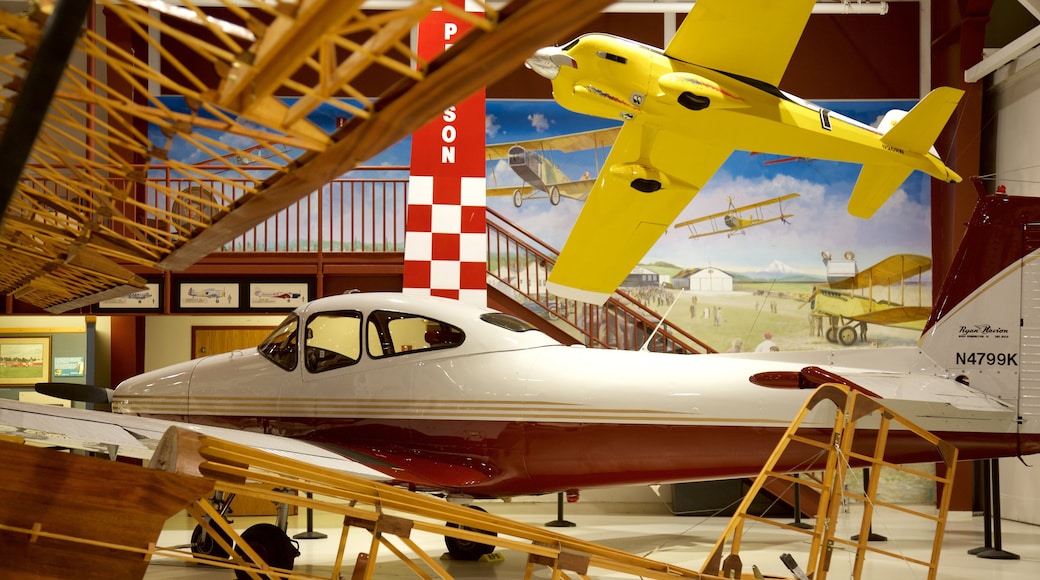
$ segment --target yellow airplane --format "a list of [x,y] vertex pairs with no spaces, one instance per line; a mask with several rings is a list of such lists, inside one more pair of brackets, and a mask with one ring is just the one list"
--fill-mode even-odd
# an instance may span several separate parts
[[877,129],[819,107],[777,88],[814,5],[814,0],[698,0],[667,47],[661,50],[611,35],[586,34],[563,46],[542,48],[526,64],[551,82],[555,101],[568,110],[624,121],[623,127],[548,280],[548,290],[559,296],[597,304],[604,302],[735,149],[863,164],[849,203],[850,213],[868,219],[914,169],[940,179],[957,183],[961,178],[941,161],[931,146],[959,103],[963,91],[945,87],[934,90],[909,112],[891,111]]
[[[863,271],[855,271],[853,254],[847,252],[845,261],[828,261],[828,288],[815,288],[808,300],[813,315],[830,320],[824,335],[829,342],[850,346],[857,341],[866,342],[867,323],[922,331],[931,311],[932,307],[906,305],[906,288],[904,281],[916,276],[917,304],[923,303],[922,275],[931,268],[932,260],[924,256],[909,254],[892,255]],[[849,276],[831,277],[831,264],[852,264]],[[875,296],[875,288],[887,288],[886,297]],[[898,296],[893,296],[893,290],[898,286]]]
[[[540,192],[546,194],[552,205],[558,205],[562,196],[584,201],[596,180],[587,173],[580,180],[570,180],[546,155],[546,151],[559,151],[564,153],[609,147],[615,140],[620,130],[620,126],[610,128],[519,142],[488,145],[486,151],[488,160],[507,159],[511,169],[525,182],[521,187],[495,187],[487,189],[487,196],[512,196],[514,205],[519,208],[524,200],[532,198]],[[596,170],[600,169],[600,163],[597,155]]]
[[[691,234],[688,239],[694,239],[724,233],[729,237],[738,234],[744,234],[746,229],[752,227],[778,221],[786,222],[794,214],[785,214],[782,207],[783,202],[799,197],[801,194],[794,193],[744,206],[734,208],[733,199],[729,197],[729,208],[725,211],[716,213],[675,224],[674,228],[688,227]],[[776,204],[779,215],[766,217],[763,208]],[[696,226],[706,222],[711,227],[711,231],[698,232]],[[747,217],[740,217],[743,212],[747,212]],[[721,217],[722,225],[715,221]]]

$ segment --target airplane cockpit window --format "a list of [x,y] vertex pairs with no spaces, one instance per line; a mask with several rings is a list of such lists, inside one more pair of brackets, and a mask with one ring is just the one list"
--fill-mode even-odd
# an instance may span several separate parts
[[452,325],[420,316],[398,312],[374,311],[368,317],[368,349],[370,357],[379,358],[417,351],[450,348],[461,345],[466,340],[462,330]]
[[508,330],[515,332],[524,332],[539,329],[531,324],[518,318],[506,314],[494,312],[496,313],[487,313],[480,316],[481,320]]
[[362,321],[361,314],[357,312],[324,312],[316,315],[309,319],[306,326],[304,350],[305,368],[313,374],[352,365],[359,361],[361,354],[361,333]]
[[298,318],[294,315],[289,315],[258,347],[259,353],[278,366],[288,371],[294,370],[297,366],[298,362],[297,336]]

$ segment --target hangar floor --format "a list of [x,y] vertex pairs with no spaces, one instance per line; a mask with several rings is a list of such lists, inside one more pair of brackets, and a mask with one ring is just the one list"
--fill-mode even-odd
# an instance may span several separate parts
[[[653,559],[699,570],[706,555],[730,519],[726,517],[674,516],[669,514],[651,515],[603,513],[599,505],[568,504],[566,518],[577,526],[553,529]],[[986,578],[992,580],[1036,579],[1040,571],[1040,527],[1007,521],[1002,522],[1004,549],[1020,556],[1019,560],[981,559],[966,552],[983,544],[984,518],[956,511],[948,519],[939,568],[939,578],[950,580]],[[804,567],[808,552],[807,538],[767,526],[746,529],[741,556],[747,573],[755,563],[763,573],[790,576],[779,561],[780,553],[790,552]],[[885,550],[926,561],[930,558],[932,528],[920,519],[893,512],[875,514],[874,532],[888,537],[888,541],[877,545]],[[340,530],[337,517],[315,513],[314,529],[329,534],[329,539],[300,541],[301,556],[296,560],[296,571],[329,577],[335,557]],[[456,579],[475,580],[522,577],[526,560],[522,554],[503,550],[504,561],[495,563],[441,562]],[[230,580],[234,573],[168,558],[156,557],[144,577],[148,580]],[[927,569],[901,560],[869,555],[862,578],[927,579]],[[530,524],[539,525],[555,519],[555,504],[510,504],[490,502],[483,504],[489,511]],[[195,521],[184,514],[170,519],[160,538],[160,547],[187,543]],[[375,578],[418,578],[384,549],[375,572]],[[835,549],[829,578],[849,578],[853,558],[851,552]],[[358,551],[367,551],[368,534],[354,532],[350,536],[346,560],[352,563]],[[431,555],[445,551],[441,536],[412,536]],[[858,532],[857,506],[838,524],[849,526],[844,538]],[[290,536],[303,531],[306,525],[303,515],[290,518]],[[272,518],[240,517],[234,522],[237,530]],[[548,569],[534,572],[536,578],[549,579]],[[351,569],[347,566],[341,575],[348,577]]]

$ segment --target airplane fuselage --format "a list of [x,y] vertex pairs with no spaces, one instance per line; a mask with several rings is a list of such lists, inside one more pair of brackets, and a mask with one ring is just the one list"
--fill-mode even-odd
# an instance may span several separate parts
[[[846,363],[877,368],[864,388],[885,399],[886,404],[956,444],[963,458],[1016,454],[1019,443],[1014,410],[939,375],[915,349],[859,352],[858,358],[844,353],[783,353],[787,359],[754,354],[693,356],[566,347],[535,330],[511,331],[480,319],[483,309],[447,308],[424,301],[392,305],[426,320],[438,320],[465,331],[465,341],[450,349],[411,348],[393,356],[371,356],[371,344],[357,344],[357,362],[331,371],[312,372],[302,360],[291,369],[279,367],[258,350],[217,355],[142,375],[119,386],[113,399],[114,411],[265,432],[317,442],[416,486],[493,496],[543,493],[576,488],[743,476],[756,473],[810,392],[787,384],[759,385],[748,380],[755,374],[783,372],[795,377],[806,366],[819,365],[839,374]],[[307,340],[302,326],[325,311],[368,319],[379,295],[354,295],[321,300],[300,311],[299,344]],[[935,451],[895,434],[889,448],[900,461],[931,461]],[[912,394],[898,380],[909,368],[918,369]],[[821,409],[815,421],[824,431],[833,423],[833,411]],[[1023,439],[1030,450],[1040,450],[1040,441]]]
[[767,84],[669,58],[660,50],[625,39],[604,34],[588,34],[563,47],[556,60],[570,59],[571,64],[561,65],[552,81],[554,98],[561,106],[576,112],[612,119],[633,120],[638,117],[644,123],[679,139],[693,139],[719,147],[791,156],[878,165],[911,166],[948,182],[953,176],[934,155],[917,153],[886,145],[880,141],[881,132],[877,129],[817,106]]

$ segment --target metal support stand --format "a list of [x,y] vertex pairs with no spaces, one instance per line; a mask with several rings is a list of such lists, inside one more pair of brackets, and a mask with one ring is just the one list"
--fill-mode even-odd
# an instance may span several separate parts
[[[788,525],[802,529],[813,529],[812,525],[805,523],[801,521],[802,512],[801,507],[801,485],[797,482],[793,484],[794,500],[793,499],[794,521]],[[793,475],[797,479],[801,476],[798,474]]]
[[[868,541],[876,541],[878,542],[887,541],[887,537],[882,535],[873,533],[871,524],[868,534]],[[870,479],[870,468],[863,468],[863,487],[865,495],[868,495],[868,483]],[[854,541],[859,541],[859,534],[850,537]]]
[[[328,537],[325,533],[313,531],[313,511],[309,506],[306,510],[306,523],[307,527],[306,531],[297,534],[292,537],[295,539],[324,539]],[[314,498],[312,492],[307,492],[306,495],[309,500]]]
[[550,527],[576,527],[575,523],[568,521],[564,519],[564,492],[559,492],[557,500],[557,519],[546,523],[545,526]]
[[1021,556],[1002,550],[1002,541],[999,472],[999,461],[995,459],[983,460],[982,480],[983,478],[983,485],[984,546],[968,550],[968,554],[973,554],[980,558],[989,559],[1017,560]]

